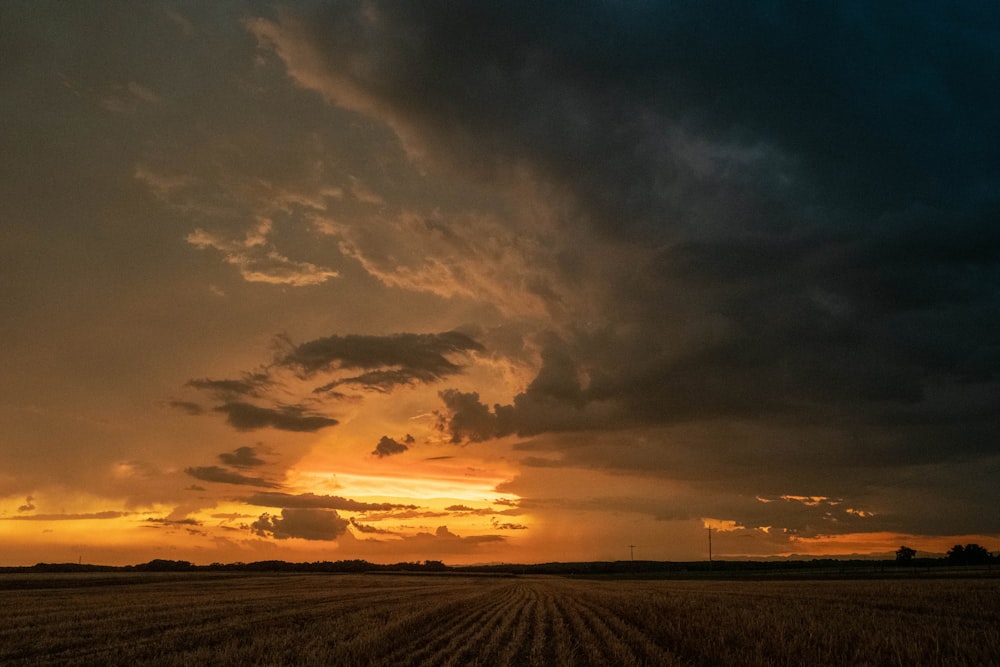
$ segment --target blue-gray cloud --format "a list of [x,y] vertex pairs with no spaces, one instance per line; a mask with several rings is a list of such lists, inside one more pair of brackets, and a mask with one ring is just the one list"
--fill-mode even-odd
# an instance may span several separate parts
[[280,488],[281,485],[264,478],[245,475],[217,466],[200,466],[186,468],[185,472],[192,477],[205,481],[237,485],[243,485],[267,488]]
[[[292,78],[334,104],[380,119],[396,131],[413,156],[478,183],[517,188],[525,172],[555,210],[555,285],[579,285],[587,294],[586,308],[551,299],[556,336],[536,336],[543,352],[539,376],[509,402],[486,406],[474,391],[445,389],[441,425],[457,441],[567,431],[700,425],[708,435],[721,423],[753,424],[782,434],[775,442],[746,429],[735,444],[704,446],[684,464],[701,469],[699,459],[730,467],[719,449],[782,459],[780,471],[749,473],[763,487],[773,475],[806,475],[818,459],[838,468],[838,486],[846,492],[871,491],[876,477],[901,486],[909,466],[935,464],[956,469],[969,460],[992,461],[1000,441],[995,415],[1000,406],[1000,241],[1000,125],[1000,52],[995,35],[1000,13],[992,4],[919,2],[900,7],[851,2],[819,5],[668,3],[463,3],[461,12],[442,2],[321,4],[301,22],[292,14],[249,28],[284,59]],[[961,497],[944,474],[926,481],[928,492]],[[638,260],[619,264],[589,250],[603,245]],[[304,63],[286,45],[308,46],[317,59]],[[919,525],[915,513],[888,525]],[[981,503],[961,515],[972,526]],[[611,453],[599,465],[619,465]]]
[[261,537],[270,537],[280,540],[292,538],[320,541],[332,541],[346,533],[349,522],[338,515],[336,511],[321,509],[283,509],[280,516],[264,513],[250,525],[251,532]]
[[337,424],[338,420],[325,416],[311,413],[301,406],[292,406],[264,407],[240,401],[233,401],[217,406],[213,409],[226,415],[226,421],[235,429],[241,431],[254,430],[269,427],[281,430],[296,432],[314,432]]
[[232,452],[226,452],[219,455],[219,459],[225,464],[239,468],[246,468],[260,466],[266,463],[257,456],[257,448],[244,446],[238,448]]
[[428,382],[459,373],[463,367],[450,360],[448,356],[483,350],[482,346],[470,337],[456,331],[434,334],[416,334],[408,333],[385,336],[353,335],[335,335],[317,339],[293,346],[279,360],[279,364],[296,370],[306,376],[311,376],[319,372],[343,369],[362,369],[369,372],[360,376],[341,379],[320,389],[328,389],[341,384],[354,384],[385,388],[413,382]]

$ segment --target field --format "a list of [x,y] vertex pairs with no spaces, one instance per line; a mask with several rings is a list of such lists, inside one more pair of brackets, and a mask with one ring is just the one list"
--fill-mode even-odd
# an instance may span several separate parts
[[538,577],[281,574],[115,574],[3,575],[0,579],[0,608],[5,611],[0,633],[0,665],[617,665],[1000,665],[1000,579],[931,579],[828,581],[617,581]]

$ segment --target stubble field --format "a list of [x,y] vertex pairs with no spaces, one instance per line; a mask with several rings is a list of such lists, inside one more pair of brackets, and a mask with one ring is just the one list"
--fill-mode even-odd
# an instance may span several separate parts
[[825,581],[615,581],[535,577],[509,577],[287,574],[242,576],[198,574],[6,575],[0,578],[0,607],[6,615],[0,631],[0,664],[9,665],[615,665],[1000,665],[1000,579]]

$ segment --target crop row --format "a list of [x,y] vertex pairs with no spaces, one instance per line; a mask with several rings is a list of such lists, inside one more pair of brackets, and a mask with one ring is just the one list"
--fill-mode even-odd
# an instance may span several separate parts
[[827,665],[998,664],[1000,642],[1000,580],[768,582],[596,581],[541,577],[495,578],[490,577],[285,574],[212,578],[181,574],[154,580],[91,586],[49,584],[31,591],[16,586],[0,591],[0,607],[9,611],[0,631],[0,664],[9,665],[443,665]]

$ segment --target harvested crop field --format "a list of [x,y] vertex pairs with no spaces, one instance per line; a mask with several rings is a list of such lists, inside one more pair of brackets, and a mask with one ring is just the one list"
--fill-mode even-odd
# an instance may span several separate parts
[[0,607],[7,611],[0,633],[0,664],[9,665],[616,665],[1000,665],[1000,579],[821,581],[615,581],[536,577],[281,574],[231,575],[195,574],[9,575],[0,577]]

